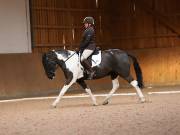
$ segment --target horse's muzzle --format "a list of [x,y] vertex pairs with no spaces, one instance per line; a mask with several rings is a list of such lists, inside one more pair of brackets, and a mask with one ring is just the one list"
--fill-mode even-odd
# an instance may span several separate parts
[[53,72],[51,72],[47,74],[47,77],[52,80],[53,79],[55,78],[55,73]]

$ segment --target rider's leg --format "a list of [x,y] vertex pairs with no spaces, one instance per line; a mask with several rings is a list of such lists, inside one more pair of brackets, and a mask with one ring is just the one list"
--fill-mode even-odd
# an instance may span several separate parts
[[88,79],[92,79],[95,73],[95,72],[91,67],[91,65],[87,59],[93,52],[93,50],[85,49],[82,54],[81,59],[82,64],[85,68],[86,69],[90,72],[89,77]]
[[81,61],[82,61],[88,58],[94,51],[89,49],[85,49],[82,54],[81,57]]

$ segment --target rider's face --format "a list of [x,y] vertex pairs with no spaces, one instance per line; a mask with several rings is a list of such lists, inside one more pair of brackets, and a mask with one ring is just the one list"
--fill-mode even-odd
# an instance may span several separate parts
[[87,28],[89,27],[89,24],[88,23],[84,23],[84,27]]

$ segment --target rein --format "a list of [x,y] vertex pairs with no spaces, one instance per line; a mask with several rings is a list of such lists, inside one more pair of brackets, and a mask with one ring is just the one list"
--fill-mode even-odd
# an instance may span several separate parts
[[76,55],[76,52],[74,52],[71,56],[67,58],[64,62],[68,61],[75,53]]
[[[65,62],[67,61],[75,54],[77,53],[75,52],[63,62],[67,63]],[[92,59],[91,57],[92,62],[97,63]]]

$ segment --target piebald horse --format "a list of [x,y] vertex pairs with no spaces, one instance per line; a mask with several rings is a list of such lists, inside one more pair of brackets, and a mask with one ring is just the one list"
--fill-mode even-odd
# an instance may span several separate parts
[[[102,78],[106,76],[111,76],[112,82],[112,88],[111,90],[105,99],[104,98],[103,105],[109,104],[108,103],[109,99],[112,97],[115,92],[119,87],[119,83],[118,78],[119,76],[126,80],[129,83],[134,87],[139,98],[141,102],[145,102],[145,98],[142,93],[141,89],[139,89],[143,87],[143,82],[142,73],[141,69],[137,60],[134,56],[129,54],[124,51],[117,49],[108,49],[110,50],[106,50],[102,51],[101,56],[101,63],[93,68],[96,72],[96,76],[92,79],[97,79]],[[85,82],[86,81],[88,77],[86,73],[81,65],[80,60],[80,56],[76,51],[66,50],[54,50],[43,54],[42,59],[43,66],[46,74],[49,79],[53,79],[55,76],[55,72],[58,67],[60,67],[64,73],[66,80],[64,85],[55,101],[53,102],[52,107],[56,107],[58,102],[59,102],[68,89],[72,84],[77,82],[90,96],[94,105],[97,105],[96,99],[92,93],[90,88],[89,88]],[[133,63],[137,80],[134,79],[130,73],[131,60]]]

